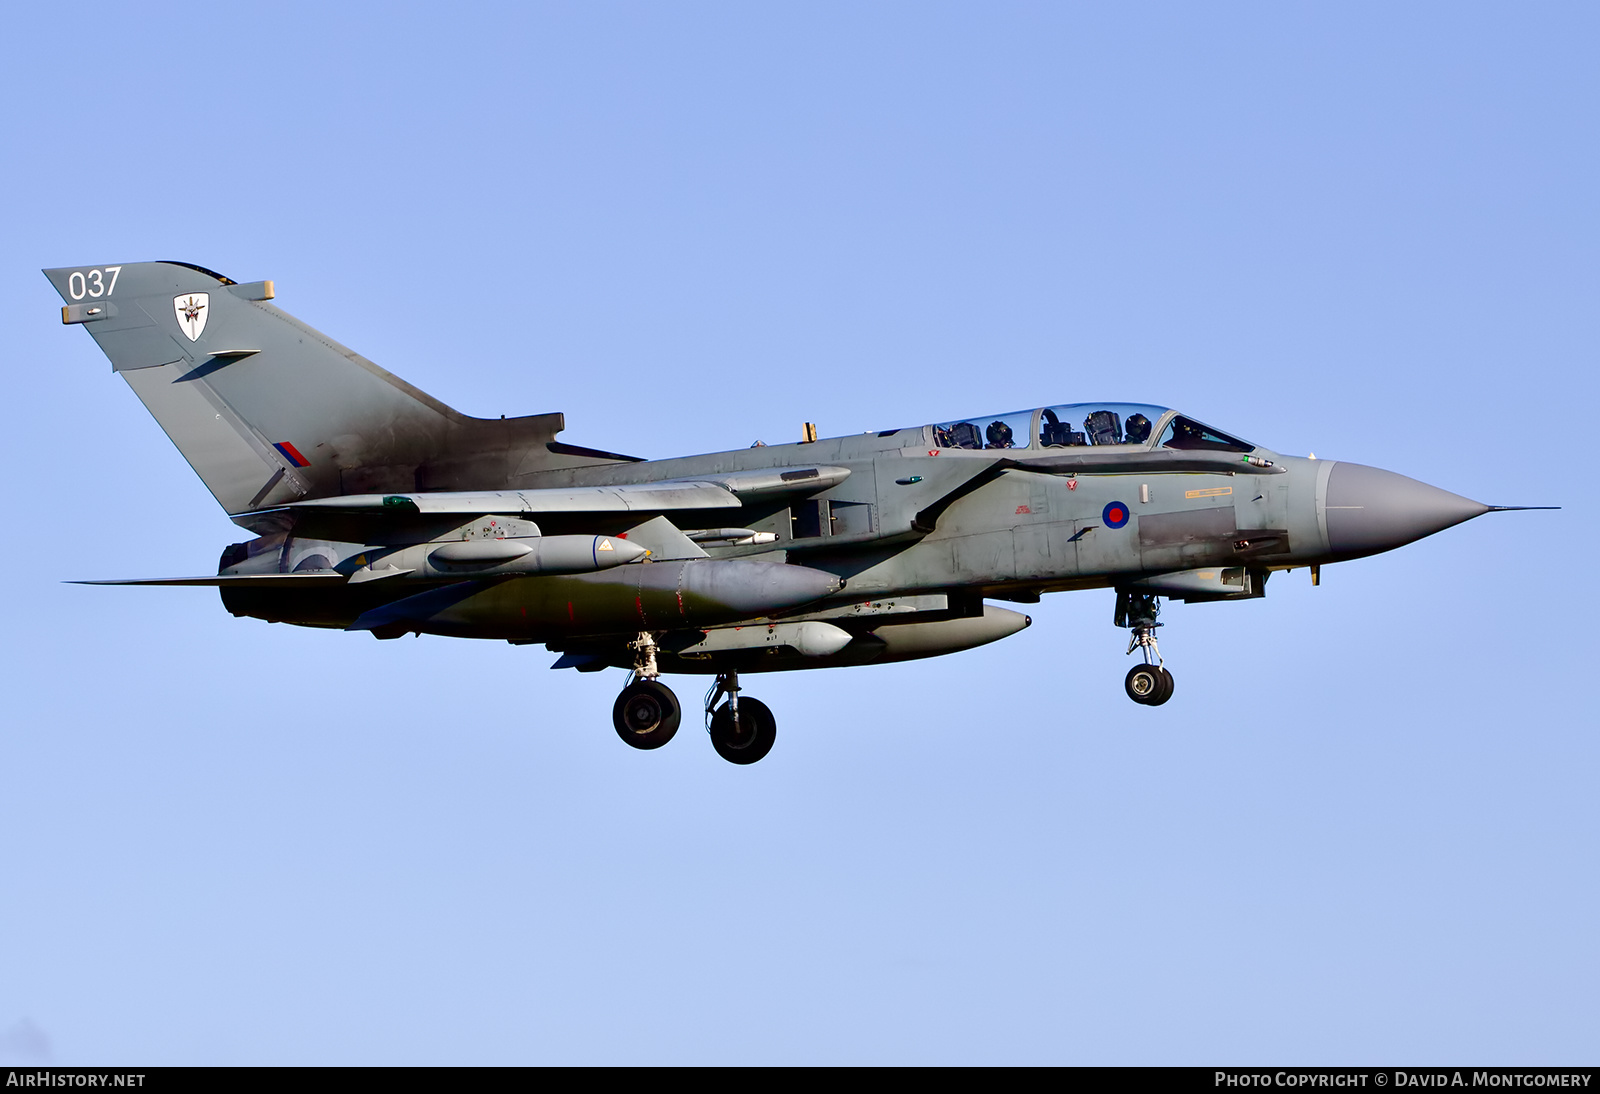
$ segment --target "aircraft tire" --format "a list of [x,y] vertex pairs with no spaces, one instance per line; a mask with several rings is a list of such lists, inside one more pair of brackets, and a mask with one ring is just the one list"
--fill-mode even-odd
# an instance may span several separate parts
[[1150,706],[1159,706],[1165,704],[1172,696],[1174,689],[1174,681],[1171,673],[1163,667],[1159,670],[1162,681],[1162,686],[1158,695],[1148,701]]
[[731,713],[726,702],[713,712],[709,731],[713,747],[722,758],[732,763],[743,765],[755,763],[767,755],[775,742],[776,730],[775,718],[765,703],[749,698],[741,698],[739,702],[740,724],[736,733]]
[[1130,699],[1142,705],[1157,705],[1164,700],[1163,695],[1166,691],[1166,682],[1162,674],[1162,670],[1155,666],[1146,664],[1134,665],[1125,678],[1125,690]]
[[628,686],[619,694],[613,709],[614,726],[620,738],[631,747],[643,750],[659,748],[672,739],[680,724],[681,706],[671,689],[655,680],[640,680]]

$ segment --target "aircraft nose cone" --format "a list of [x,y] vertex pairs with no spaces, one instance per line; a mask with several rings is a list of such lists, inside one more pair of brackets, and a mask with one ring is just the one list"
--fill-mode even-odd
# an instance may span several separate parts
[[1330,551],[1336,554],[1355,556],[1387,551],[1443,530],[1489,511],[1486,505],[1390,471],[1340,461],[1329,474],[1324,507]]

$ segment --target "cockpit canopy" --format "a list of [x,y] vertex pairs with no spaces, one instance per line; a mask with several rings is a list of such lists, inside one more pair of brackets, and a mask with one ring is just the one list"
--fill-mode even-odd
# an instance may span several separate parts
[[1257,447],[1163,407],[1131,403],[1079,403],[944,422],[931,426],[933,443],[937,448],[986,450],[1005,449],[1044,449],[1089,446],[1132,446],[1248,453]]

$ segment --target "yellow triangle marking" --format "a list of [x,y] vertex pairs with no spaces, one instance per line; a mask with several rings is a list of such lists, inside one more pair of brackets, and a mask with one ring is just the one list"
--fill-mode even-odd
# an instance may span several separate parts
[[613,551],[614,549],[608,539],[602,539],[597,548],[598,551]]

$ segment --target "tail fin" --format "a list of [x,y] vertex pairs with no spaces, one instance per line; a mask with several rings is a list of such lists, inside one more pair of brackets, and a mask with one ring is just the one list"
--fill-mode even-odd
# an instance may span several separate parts
[[559,413],[493,420],[462,415],[273,306],[273,282],[241,284],[197,266],[172,261],[44,270],[66,303],[62,322],[84,326],[228,513],[235,514],[296,500],[354,493],[508,488],[526,473],[628,458],[554,443],[565,422]]

